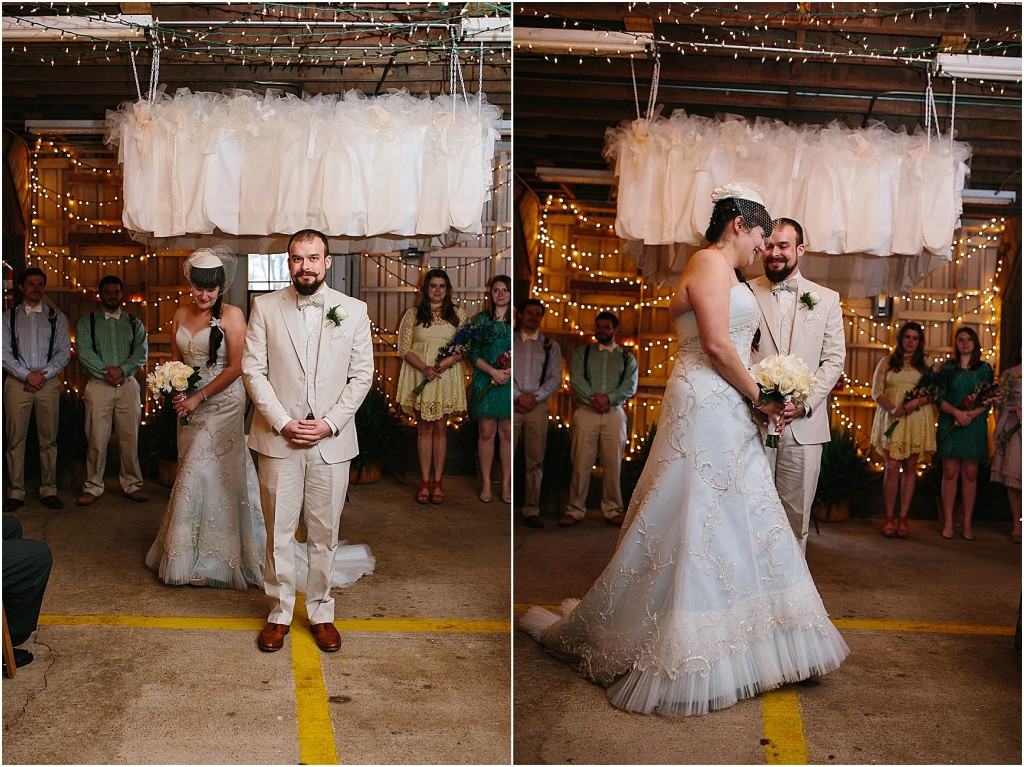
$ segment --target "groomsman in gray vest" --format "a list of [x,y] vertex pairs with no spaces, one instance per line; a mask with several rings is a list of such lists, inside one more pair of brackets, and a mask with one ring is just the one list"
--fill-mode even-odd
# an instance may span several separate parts
[[104,478],[107,449],[112,427],[117,435],[120,460],[119,480],[125,495],[135,502],[146,502],[149,496],[142,490],[143,481],[138,454],[138,433],[141,414],[140,386],[134,374],[145,364],[148,354],[148,341],[145,327],[139,319],[122,308],[123,283],[117,276],[107,275],[101,279],[98,289],[101,306],[78,321],[77,329],[77,353],[80,366],[89,377],[84,389],[85,427],[88,443],[86,463],[86,479],[81,496],[76,500],[79,506],[91,505],[104,493]]
[[627,421],[623,406],[636,393],[638,382],[638,366],[635,356],[627,349],[616,344],[615,339],[620,320],[612,313],[604,310],[595,317],[595,342],[576,349],[570,365],[570,381],[576,406],[572,426],[572,476],[569,502],[559,525],[567,528],[582,521],[586,511],[586,499],[594,460],[599,458],[603,471],[601,508],[608,524],[622,527],[624,512],[620,481],[622,455],[627,438]]
[[805,552],[811,511],[820,471],[822,445],[830,440],[828,395],[843,372],[846,352],[844,329],[839,293],[805,279],[799,272],[798,261],[805,251],[803,228],[793,219],[781,218],[776,220],[763,260],[765,274],[750,283],[760,309],[760,337],[758,346],[751,356],[752,364],[774,354],[794,355],[802,359],[813,375],[813,390],[807,401],[799,406],[787,405],[783,413],[786,424],[778,449],[766,449],[773,468],[777,490],[795,535]]
[[525,525],[532,528],[544,528],[544,523],[540,515],[539,501],[551,408],[549,397],[561,387],[562,362],[559,344],[538,331],[545,311],[544,303],[536,299],[527,299],[519,308],[519,327],[513,336],[513,449],[522,438],[524,445],[525,476],[523,512]]

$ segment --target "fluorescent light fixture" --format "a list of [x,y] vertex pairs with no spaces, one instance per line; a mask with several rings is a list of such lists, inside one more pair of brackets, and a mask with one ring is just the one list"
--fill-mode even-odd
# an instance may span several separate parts
[[146,28],[152,24],[152,15],[126,15],[122,14],[111,16],[34,16],[30,17],[4,16],[2,20],[2,38],[5,43],[10,41],[46,43],[51,42],[88,42],[99,39],[103,40],[146,41]]
[[1014,204],[1016,200],[1016,193],[1012,191],[1004,191],[980,189],[963,189],[961,192],[961,202],[967,203],[996,206],[1008,206]]
[[25,125],[26,132],[36,135],[103,135],[106,130],[105,120],[86,120],[26,120]]
[[499,42],[510,43],[512,39],[512,25],[510,17],[470,17],[462,20],[461,28],[464,39],[476,42]]
[[614,173],[610,170],[584,169],[572,168],[536,167],[536,175],[540,180],[553,183],[568,183],[602,185],[612,185],[614,181]]
[[522,27],[515,27],[514,38],[516,49],[521,52],[554,53],[563,53],[577,55],[623,55],[645,52],[654,45],[653,37],[646,33],[617,32],[594,30],[575,30]]
[[1021,57],[987,56],[967,54],[958,54],[938,53],[935,62],[935,73],[949,77],[1020,82],[1022,78],[1022,61]]

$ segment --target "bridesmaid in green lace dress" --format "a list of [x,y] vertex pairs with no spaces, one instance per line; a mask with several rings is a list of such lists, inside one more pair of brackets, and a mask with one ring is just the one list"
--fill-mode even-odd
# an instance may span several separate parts
[[511,310],[511,279],[505,275],[497,275],[488,282],[488,297],[486,307],[474,318],[473,322],[489,324],[490,328],[487,343],[472,349],[469,358],[474,367],[471,390],[470,413],[479,423],[478,453],[482,480],[480,500],[486,503],[492,501],[491,478],[495,444],[500,455],[502,485],[501,498],[505,504],[511,503]]
[[968,327],[960,327],[955,334],[956,358],[943,364],[942,369],[948,373],[940,386],[936,402],[939,407],[938,448],[934,457],[941,459],[943,472],[941,490],[944,518],[943,538],[953,539],[953,514],[959,478],[963,510],[963,539],[973,541],[972,518],[976,498],[978,465],[988,459],[987,406],[975,406],[969,409],[959,409],[962,402],[979,384],[990,383],[995,379],[992,367],[981,360],[982,350],[976,331]]

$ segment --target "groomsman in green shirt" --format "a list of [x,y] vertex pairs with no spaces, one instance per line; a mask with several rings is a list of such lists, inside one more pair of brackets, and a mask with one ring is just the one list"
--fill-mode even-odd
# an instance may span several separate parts
[[85,425],[88,442],[86,469],[87,478],[76,504],[84,507],[95,502],[105,492],[104,477],[107,449],[112,427],[116,430],[120,457],[120,483],[127,497],[136,502],[146,502],[149,496],[142,490],[143,481],[138,455],[138,431],[141,414],[140,386],[134,375],[146,362],[148,353],[147,331],[140,320],[122,308],[123,282],[117,277],[109,274],[100,281],[98,290],[101,306],[78,321],[76,342],[79,365],[89,377],[84,389]]
[[586,510],[586,499],[592,466],[598,457],[603,468],[602,511],[609,525],[621,526],[624,516],[620,479],[621,462],[627,434],[627,419],[622,405],[637,392],[638,368],[636,358],[629,350],[616,344],[615,339],[619,321],[613,313],[605,311],[598,314],[595,320],[595,343],[575,349],[570,366],[570,382],[576,407],[573,415],[571,444],[572,474],[569,503],[559,525],[567,528],[583,520]]

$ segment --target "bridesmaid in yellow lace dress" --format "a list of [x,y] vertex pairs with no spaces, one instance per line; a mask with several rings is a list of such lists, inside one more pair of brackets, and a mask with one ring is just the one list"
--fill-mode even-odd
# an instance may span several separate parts
[[[918,323],[908,322],[899,331],[893,354],[881,360],[875,370],[872,385],[872,397],[878,405],[872,426],[871,443],[884,457],[884,481],[885,519],[882,532],[885,537],[909,538],[908,516],[915,485],[917,464],[920,454],[932,454],[936,449],[934,409],[927,397],[919,397],[904,403],[905,395],[914,389],[926,369],[923,328]],[[898,521],[894,517],[898,495],[901,500]],[[885,434],[894,421],[898,421],[890,437]]]
[[[464,311],[453,303],[451,282],[444,269],[431,269],[424,276],[416,306],[408,310],[401,321],[398,338],[398,350],[402,363],[397,388],[397,401],[406,413],[416,418],[418,454],[421,472],[421,485],[416,498],[418,503],[442,503],[445,497],[442,485],[442,478],[446,454],[448,415],[465,413],[467,409],[466,388],[461,354],[454,354],[437,361],[438,352],[449,342],[466,319]],[[425,381],[426,385],[419,394],[414,390]]]

